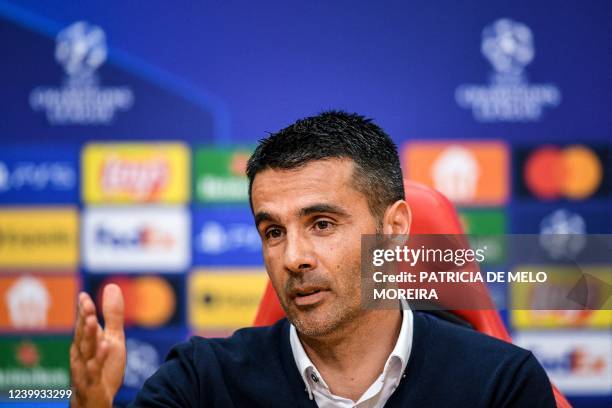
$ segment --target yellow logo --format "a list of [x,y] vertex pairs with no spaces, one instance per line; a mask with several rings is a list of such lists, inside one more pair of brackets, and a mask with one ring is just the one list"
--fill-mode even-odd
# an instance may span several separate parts
[[[523,267],[516,270],[542,270],[548,272],[548,280],[546,284],[526,283],[510,284],[510,292],[512,305],[511,318],[513,325],[519,329],[580,328],[607,328],[612,327],[612,298],[609,292],[609,282],[612,282],[612,269],[592,267],[575,270],[568,267],[556,266],[538,268]],[[574,303],[575,296],[581,297],[588,300],[590,307],[581,307],[581,303]],[[587,276],[592,277],[587,284],[579,276]],[[556,306],[556,310],[551,309]]]
[[266,272],[262,269],[197,269],[191,275],[189,285],[189,320],[191,327],[197,330],[220,329],[236,329],[252,325],[256,313],[268,279]]
[[123,143],[121,144],[90,144],[85,147],[82,156],[82,182],[83,200],[88,203],[184,203],[189,200],[190,188],[190,160],[189,149],[182,143],[163,143],[157,144],[135,143]]
[[78,262],[78,216],[75,209],[63,208],[65,209],[48,209],[26,210],[11,209],[0,211],[0,267],[7,268],[41,267],[64,268],[76,269]]

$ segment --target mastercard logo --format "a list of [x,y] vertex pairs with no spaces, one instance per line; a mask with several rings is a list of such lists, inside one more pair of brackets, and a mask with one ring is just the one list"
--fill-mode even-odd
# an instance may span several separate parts
[[97,294],[98,304],[101,304],[102,294],[103,289],[106,284],[113,283],[117,284],[121,289],[123,293],[125,302],[125,325],[136,325],[146,327],[156,327],[167,323],[172,317],[176,309],[176,297],[173,288],[167,281],[160,277],[156,276],[143,276],[138,278],[116,277],[106,279],[99,288]]
[[541,199],[550,200],[565,198],[576,200],[584,199],[592,195],[601,185],[603,174],[602,165],[597,155],[590,149],[581,145],[573,145],[562,148],[551,146],[545,146],[536,150],[529,155],[525,163],[523,176],[526,185],[532,194]]

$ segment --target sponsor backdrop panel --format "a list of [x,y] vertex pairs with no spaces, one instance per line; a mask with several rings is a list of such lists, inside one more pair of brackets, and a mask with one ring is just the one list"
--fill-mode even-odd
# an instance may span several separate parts
[[11,146],[3,146],[0,150],[0,203],[13,203],[18,204],[35,203],[50,204],[48,203],[78,204],[79,171],[78,166],[78,145],[64,143],[60,145],[53,145]]
[[93,272],[102,272],[110,270],[123,271],[147,271],[155,270],[179,273],[188,268],[191,256],[190,245],[190,215],[187,209],[180,207],[141,206],[143,207],[89,207],[83,212],[82,234],[83,266]]
[[[567,234],[612,233],[612,117],[609,113],[612,88],[609,22],[612,9],[606,2],[517,1],[505,4],[476,0],[469,10],[461,2],[393,2],[382,7],[372,2],[287,4],[274,0],[267,8],[254,7],[247,2],[203,2],[168,12],[167,1],[148,1],[146,19],[139,4],[122,4],[120,21],[117,8],[103,1],[58,6],[31,0],[0,0],[1,67],[0,183],[0,387],[67,387],[67,356],[77,290],[86,289],[97,299],[104,282],[115,281],[128,295],[128,368],[116,405],[124,405],[160,363],[172,344],[192,334],[224,335],[251,323],[266,280],[259,239],[250,215],[245,166],[256,140],[302,116],[330,107],[358,111],[374,118],[398,144],[405,176],[438,189],[459,207],[463,224],[474,240],[496,249],[487,266],[505,268],[506,246],[488,235],[512,233]],[[551,377],[577,406],[611,406],[609,311],[521,312],[501,311],[520,345],[532,349]],[[501,285],[490,288],[500,308],[515,296],[538,298]],[[572,254],[576,241],[568,240],[553,248],[558,256]],[[150,30],[152,21],[164,29]]]
[[[176,274],[159,274],[143,273],[127,275],[122,274],[103,275],[99,273],[94,275],[87,275],[86,287],[87,291],[92,294],[96,302],[101,302],[103,289],[106,284],[113,283],[120,287],[125,297],[125,325],[127,329],[138,328],[151,330],[167,328],[185,327],[184,277]],[[98,310],[100,319],[102,318],[101,311]]]
[[71,331],[76,318],[76,297],[79,284],[78,279],[75,275],[63,276],[58,276],[21,274],[17,276],[0,276],[0,316],[0,331],[13,333],[33,331]]
[[167,143],[149,144],[124,143],[122,144],[89,144],[84,148],[82,157],[83,173],[83,201],[89,204],[103,203],[107,204],[114,203],[122,204],[129,203],[162,203],[185,204],[189,198],[189,177],[190,159],[188,147],[181,143]]
[[403,153],[403,160],[405,176],[413,180],[427,185],[440,191],[455,203],[465,205],[502,205],[507,202],[509,193],[509,149],[503,141],[463,141],[433,142],[424,141],[407,143]]
[[610,166],[610,146],[601,143],[587,144],[582,142],[576,144],[560,145],[547,144],[527,148],[523,147],[517,148],[515,152],[514,176],[515,188],[517,199],[538,199],[546,201],[583,201],[592,198],[610,198],[611,189]]
[[154,373],[164,360],[171,347],[179,341],[188,338],[186,332],[176,331],[163,331],[158,333],[144,335],[142,334],[129,332],[126,337],[127,358],[125,376],[124,374],[123,383],[116,397],[117,402],[126,404],[132,401],[146,380]]
[[253,150],[241,148],[234,148],[196,147],[194,154],[194,179],[195,201],[199,203],[248,203],[248,183],[245,173],[247,161]]
[[551,380],[569,394],[582,396],[587,395],[606,395],[612,393],[612,336],[611,332],[591,333],[569,331],[562,334],[547,332],[521,332],[514,336],[517,344],[532,351],[546,370]]
[[0,339],[0,401],[7,401],[8,390],[14,389],[51,389],[66,390],[70,386],[69,353],[71,338],[67,336],[42,336],[40,337],[13,337]]
[[75,268],[78,263],[78,212],[73,208],[48,208],[0,207],[0,268],[28,268],[32,267],[49,268]]
[[250,208],[246,207],[219,207],[202,209],[198,208],[194,210],[192,222],[193,230],[193,264],[202,266],[211,265],[244,265],[248,266],[263,265],[262,246],[259,234],[255,226]]
[[612,204],[608,202],[600,202],[600,201],[580,203],[568,202],[563,204],[536,202],[518,203],[512,207],[510,215],[511,233],[550,234],[607,234],[612,230]]
[[195,332],[220,329],[227,330],[233,330],[250,325],[253,321],[267,281],[267,275],[265,270],[259,269],[232,268],[222,269],[202,269],[193,270],[188,283],[189,324]]

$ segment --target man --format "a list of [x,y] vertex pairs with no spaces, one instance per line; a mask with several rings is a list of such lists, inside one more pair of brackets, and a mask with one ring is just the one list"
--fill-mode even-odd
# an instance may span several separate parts
[[[363,309],[360,300],[360,249],[362,234],[409,234],[412,213],[404,199],[402,176],[396,146],[378,126],[358,115],[341,112],[328,112],[301,120],[261,141],[248,163],[250,203],[262,242],[265,266],[287,317],[271,327],[241,329],[228,339],[195,338],[174,348],[158,371],[144,385],[133,405],[140,407],[399,407],[555,406],[549,380],[531,353],[512,345],[407,308],[391,310]],[[102,296],[106,329],[99,327],[91,298],[85,294],[79,296],[79,315],[70,357],[75,391],[74,406],[109,407],[120,385],[125,363],[122,296],[117,286],[109,285]]]

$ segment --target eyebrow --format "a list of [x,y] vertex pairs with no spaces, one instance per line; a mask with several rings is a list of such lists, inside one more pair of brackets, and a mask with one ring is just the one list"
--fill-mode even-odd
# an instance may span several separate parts
[[[318,213],[326,213],[335,214],[339,216],[347,217],[351,216],[347,212],[340,207],[331,204],[323,203],[319,203],[300,209],[299,213],[300,217],[303,217]],[[265,221],[275,221],[275,217],[271,214],[265,211],[261,211],[254,215],[256,227],[261,223]]]
[[323,203],[319,204],[315,204],[301,209],[300,212],[300,216],[306,216],[311,215],[317,213],[328,213],[335,214],[341,216],[347,217],[350,215],[340,207],[331,204]]
[[274,219],[270,213],[266,212],[258,212],[255,216],[255,221],[256,227],[258,227],[260,223],[264,222],[265,221],[273,221]]

